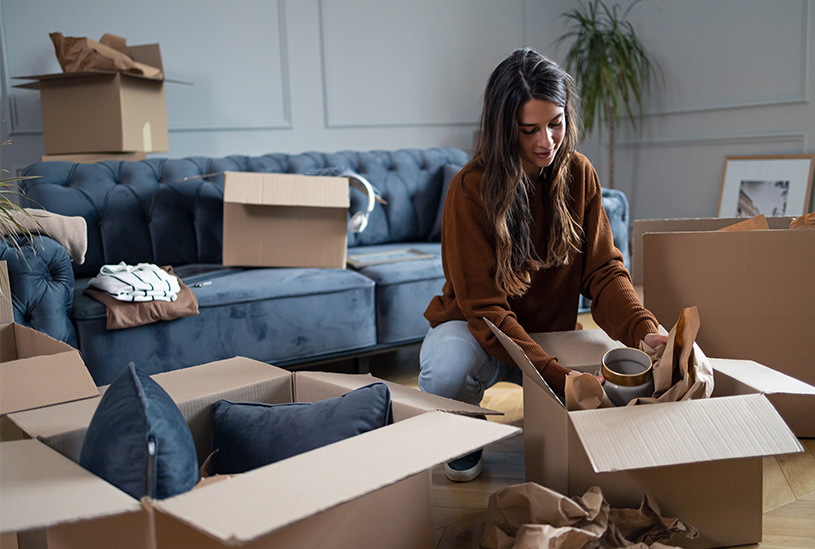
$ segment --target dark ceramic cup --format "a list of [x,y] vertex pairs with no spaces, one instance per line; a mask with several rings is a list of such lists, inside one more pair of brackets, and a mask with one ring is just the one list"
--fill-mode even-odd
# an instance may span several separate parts
[[602,374],[605,379],[604,388],[607,395],[615,406],[624,406],[631,400],[635,398],[652,396],[654,389],[652,365],[650,357],[644,352],[633,348],[623,347],[610,350],[605,353],[602,359]]

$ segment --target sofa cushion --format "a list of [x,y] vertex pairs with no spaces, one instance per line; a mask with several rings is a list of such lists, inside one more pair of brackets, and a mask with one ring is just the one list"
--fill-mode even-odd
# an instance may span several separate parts
[[433,259],[418,259],[373,265],[361,268],[359,272],[375,282],[377,340],[379,344],[393,345],[418,341],[428,332],[429,325],[423,314],[433,296],[440,294],[445,280],[441,262],[441,244],[422,242],[358,247],[349,250],[349,254],[354,253],[376,253],[393,249],[412,248],[422,252],[433,254]]
[[184,279],[186,272],[196,272],[191,269],[174,269],[197,296],[199,315],[122,330],[107,331],[105,306],[81,292],[89,279],[78,280],[74,297],[73,315],[84,360],[97,384],[107,384],[132,361],[142,364],[146,373],[153,374],[240,355],[270,363],[301,362],[376,344],[376,331],[374,307],[374,282],[353,270],[284,268],[222,269]]
[[147,496],[160,499],[186,492],[194,486],[198,478],[198,467],[196,450],[190,429],[175,403],[162,387],[131,362],[105,391],[91,420],[81,451],[79,464],[137,499]]
[[212,406],[213,432],[213,454],[210,463],[210,474],[235,474],[244,472],[384,426],[392,422],[390,390],[385,383],[377,382],[349,392],[342,396],[311,403],[268,404],[264,403],[235,403],[225,400],[216,401]]

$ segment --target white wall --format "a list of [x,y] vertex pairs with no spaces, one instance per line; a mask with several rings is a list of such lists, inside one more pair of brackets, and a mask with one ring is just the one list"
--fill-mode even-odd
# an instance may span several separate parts
[[617,186],[628,193],[634,218],[717,216],[724,156],[743,155],[815,153],[815,108],[812,103],[815,84],[815,3],[811,0],[715,0],[704,2],[692,0],[650,0],[637,5],[631,12],[631,20],[661,68],[664,81],[650,98],[644,130],[639,136],[630,131],[620,139],[617,160]]
[[[495,65],[516,47],[531,46],[559,60],[563,55],[551,45],[564,28],[559,14],[578,5],[576,0],[240,0],[231,2],[143,0],[136,4],[119,0],[0,0],[0,45],[2,57],[2,138],[12,138],[14,144],[0,148],[1,167],[13,173],[43,155],[38,92],[14,89],[11,77],[60,71],[48,34],[54,32],[97,39],[106,31],[126,37],[130,44],[160,42],[167,77],[195,83],[191,86],[168,84],[169,156],[246,154],[410,147],[453,146],[470,150],[484,84]],[[724,156],[734,155],[814,152],[815,110],[812,105],[815,13],[815,0],[648,0],[636,6],[629,17],[661,68],[664,82],[649,99],[644,130],[639,136],[625,127],[618,138],[617,187],[628,193],[634,218],[716,216]],[[607,180],[607,142],[595,135],[581,147]]]

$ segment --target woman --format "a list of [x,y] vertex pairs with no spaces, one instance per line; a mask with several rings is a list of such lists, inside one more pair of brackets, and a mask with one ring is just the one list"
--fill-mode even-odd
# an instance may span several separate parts
[[[433,298],[424,314],[432,326],[421,347],[419,386],[424,391],[478,405],[486,388],[502,380],[520,382],[521,373],[482,318],[490,320],[521,347],[554,391],[563,394],[568,370],[530,338],[529,333],[575,329],[580,293],[592,299],[592,316],[611,337],[633,347],[643,340],[654,347],[666,338],[657,334],[658,322],[640,303],[611,232],[603,206],[599,178],[589,161],[575,150],[578,137],[573,79],[553,62],[530,49],[520,49],[501,63],[492,73],[485,92],[478,141],[473,159],[452,181],[445,202],[442,225],[442,260],[446,281],[441,295]],[[447,465],[450,480],[467,481],[481,474],[480,451]]]

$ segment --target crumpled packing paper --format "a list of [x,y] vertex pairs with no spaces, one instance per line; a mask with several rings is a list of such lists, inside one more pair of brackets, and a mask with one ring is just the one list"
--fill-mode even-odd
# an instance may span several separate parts
[[639,509],[613,509],[605,500],[599,487],[592,487],[581,497],[570,498],[536,483],[528,482],[501,489],[491,495],[483,524],[480,529],[480,545],[487,549],[592,549],[607,548],[662,549],[676,546],[667,545],[675,534],[683,534],[689,539],[695,539],[699,535],[696,529],[676,518],[663,517],[656,502],[646,493]]

